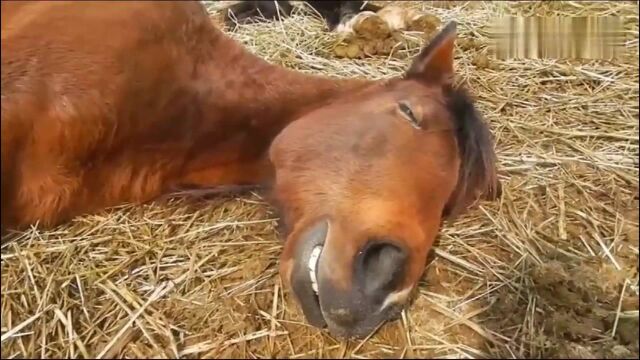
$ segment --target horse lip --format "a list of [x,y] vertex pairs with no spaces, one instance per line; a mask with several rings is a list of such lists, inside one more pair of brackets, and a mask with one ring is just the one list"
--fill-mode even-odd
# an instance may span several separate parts
[[315,248],[324,245],[328,232],[329,224],[327,220],[323,219],[314,223],[304,231],[297,240],[297,247],[295,253],[294,263],[290,280],[293,291],[308,322],[313,326],[320,328],[324,328],[326,324],[320,305],[319,296],[313,289],[308,265],[311,256]]

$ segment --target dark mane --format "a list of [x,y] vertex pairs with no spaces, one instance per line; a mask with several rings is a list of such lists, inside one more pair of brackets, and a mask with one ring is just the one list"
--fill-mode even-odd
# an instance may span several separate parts
[[481,196],[488,199],[494,199],[500,196],[501,191],[496,172],[496,158],[493,139],[488,126],[475,108],[472,98],[463,87],[445,89],[447,107],[453,118],[457,129],[456,134],[461,160],[459,178],[456,188],[444,212],[445,217],[454,217],[459,214],[468,206]]

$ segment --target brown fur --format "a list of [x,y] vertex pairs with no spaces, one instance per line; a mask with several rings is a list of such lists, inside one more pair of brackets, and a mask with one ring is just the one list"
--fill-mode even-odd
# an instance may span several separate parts
[[38,222],[46,226],[56,225],[75,216],[126,202],[143,202],[157,197],[169,188],[184,184],[210,187],[232,183],[260,183],[268,180],[272,169],[265,155],[272,138],[292,119],[330,97],[359,86],[360,81],[343,81],[306,75],[274,66],[253,55],[215,28],[200,4],[193,2],[124,2],[120,3],[88,2],[10,2],[2,1],[2,226],[19,228]]
[[[405,77],[386,81],[346,80],[308,75],[268,64],[216,29],[199,2],[2,2],[2,227],[20,228],[36,223],[50,227],[77,216],[127,202],[138,203],[152,200],[175,188],[265,184],[273,186],[273,203],[279,206],[288,230],[280,268],[285,281],[290,281],[296,258],[296,251],[307,242],[305,231],[322,219],[328,220],[328,230],[318,267],[320,293],[335,293],[319,299],[331,331],[360,334],[388,315],[369,316],[388,293],[416,285],[444,215],[457,215],[481,196],[496,197],[495,157],[489,131],[464,93],[452,88],[454,27],[446,28],[414,61]],[[363,297],[361,289],[367,277],[355,270],[365,248],[376,242],[395,245],[408,256],[383,292]],[[418,128],[400,112],[399,103],[410,103]],[[314,299],[298,299],[308,305]]]

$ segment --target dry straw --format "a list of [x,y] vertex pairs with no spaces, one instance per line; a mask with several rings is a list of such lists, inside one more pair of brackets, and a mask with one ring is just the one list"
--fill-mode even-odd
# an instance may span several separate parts
[[[8,236],[2,247],[2,358],[119,357],[288,357],[428,357],[455,358],[499,356],[516,357],[638,357],[638,8],[636,2],[403,2],[401,6],[410,6],[459,23],[459,43],[456,60],[459,79],[470,87],[496,138],[504,191],[501,202],[481,204],[461,219],[443,227],[435,253],[411,306],[399,320],[385,325],[367,340],[343,342],[308,326],[276,273],[281,246],[274,229],[276,220],[259,194],[218,196],[205,199],[178,199],[142,206],[125,206],[78,219],[49,232],[33,230]],[[575,16],[592,15],[625,16],[626,56],[614,61],[540,60],[495,60],[488,51],[487,29],[499,14]],[[291,17],[279,22],[245,25],[228,32],[251,50],[271,62],[310,73],[378,79],[401,74],[421,45],[415,40],[404,55],[353,60],[331,57],[335,36],[324,31],[322,20],[297,9]],[[406,33],[405,37],[419,39],[419,34]]]

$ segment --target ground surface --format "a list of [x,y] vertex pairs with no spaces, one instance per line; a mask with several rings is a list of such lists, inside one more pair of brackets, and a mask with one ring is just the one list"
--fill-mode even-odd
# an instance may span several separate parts
[[[537,3],[425,2],[402,4],[427,10],[444,20],[458,20],[460,39],[456,61],[461,80],[468,83],[496,137],[504,193],[501,202],[482,205],[442,230],[434,261],[429,265],[412,305],[400,320],[386,325],[366,341],[342,342],[307,325],[288,291],[284,291],[277,275],[277,262],[282,246],[274,229],[276,220],[259,195],[223,196],[195,201],[180,199],[140,206],[125,206],[82,218],[48,232],[34,230],[9,236],[2,248],[2,357],[212,357],[481,357],[485,356],[530,357],[638,357],[638,10],[636,2],[598,3]],[[500,12],[573,16],[600,14],[624,15],[628,32],[626,55],[615,61],[495,60],[487,51],[486,29]],[[330,50],[336,39],[323,31],[323,23],[313,17],[297,14],[281,23],[247,25],[229,33],[269,61],[308,72],[377,78],[400,74],[421,42],[410,42],[404,55],[353,60],[332,58]]]

